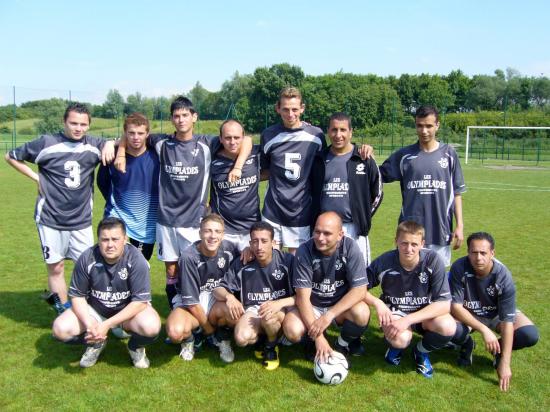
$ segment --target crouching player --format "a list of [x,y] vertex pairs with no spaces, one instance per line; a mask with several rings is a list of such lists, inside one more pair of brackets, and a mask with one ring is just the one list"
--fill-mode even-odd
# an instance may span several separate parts
[[[293,285],[296,291],[296,305],[298,309],[289,313],[284,324],[285,335],[292,342],[300,342],[305,335],[306,357],[312,360],[314,352],[317,358],[326,361],[332,350],[323,332],[334,322],[343,328],[333,348],[345,355],[361,355],[364,351],[361,341],[361,337],[367,327],[370,314],[368,306],[363,302],[366,293],[367,279],[363,255],[354,239],[344,236],[341,217],[334,212],[325,212],[318,217],[314,229],[313,238],[298,247],[293,269]],[[315,344],[315,353],[313,347],[313,340]]]
[[[224,326],[217,327],[219,322],[212,319],[218,319],[223,309],[221,303],[217,303],[212,291],[219,286],[221,280],[229,268],[232,261],[240,255],[236,245],[224,240],[224,221],[219,215],[209,214],[201,221],[199,231],[200,241],[196,242],[183,251],[178,264],[178,278],[179,292],[172,300],[173,309],[167,319],[166,329],[168,336],[173,343],[181,343],[180,357],[186,361],[190,361],[194,358],[195,346],[200,347],[202,343],[202,335],[208,338],[215,334],[215,342],[220,351],[220,358],[227,363],[233,362],[234,354],[230,345],[231,331]],[[192,331],[197,331],[201,327],[202,333],[195,333],[195,337]]]
[[424,227],[412,221],[405,221],[398,224],[395,241],[397,249],[386,252],[373,261],[367,269],[370,288],[380,285],[382,290],[380,300],[367,293],[366,303],[376,308],[380,324],[389,347],[386,352],[385,361],[392,365],[399,365],[403,350],[410,345],[413,331],[422,335],[422,339],[414,346],[413,352],[417,372],[427,378],[432,378],[433,370],[428,353],[444,347],[455,336],[456,324],[450,313],[450,291],[443,260],[436,252],[424,248]]
[[[234,337],[237,344],[242,347],[256,343],[261,335],[265,335],[265,345],[262,352],[256,355],[263,357],[263,366],[268,370],[275,370],[279,365],[278,347],[277,343],[282,331],[282,325],[286,312],[294,305],[295,301],[290,281],[290,272],[292,265],[293,255],[274,249],[274,228],[266,222],[258,222],[253,224],[250,230],[250,249],[255,259],[244,265],[237,260],[225,276],[220,287],[213,290],[217,300],[225,303],[226,322],[235,325]],[[240,302],[235,296],[236,292],[240,293]]]
[[[457,260],[451,267],[450,276],[452,300],[451,313],[459,322],[456,328],[461,331],[461,340],[452,342],[461,345],[458,363],[463,366],[472,365],[472,355],[475,343],[469,333],[469,328],[479,331],[484,341],[486,349],[495,356],[495,365],[499,380],[499,386],[502,391],[508,391],[512,374],[511,365],[511,351],[535,345],[539,337],[537,328],[527,316],[516,309],[515,288],[511,274],[507,267],[495,258],[495,241],[489,233],[479,232],[470,235],[467,240],[468,255]],[[493,331],[499,332],[501,339],[497,338]]]
[[88,346],[80,361],[80,366],[84,368],[94,366],[106,345],[108,331],[120,326],[131,335],[128,344],[128,351],[135,367],[140,368],[149,368],[149,360],[146,355],[144,347],[155,340],[160,330],[161,325],[159,316],[150,304],[151,296],[149,266],[142,254],[132,245],[126,243],[127,239],[124,222],[116,217],[107,217],[100,222],[97,230],[98,244],[83,252],[75,266],[70,283],[69,294],[73,308],[64,312],[53,322],[53,336],[66,343],[84,343]]

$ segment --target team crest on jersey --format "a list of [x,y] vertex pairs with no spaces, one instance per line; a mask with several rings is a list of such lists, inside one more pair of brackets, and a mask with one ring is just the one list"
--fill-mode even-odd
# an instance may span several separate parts
[[365,173],[365,165],[362,163],[361,163],[356,166],[356,174],[359,174],[364,175]]
[[194,148],[191,152],[194,158],[195,157],[198,155],[199,151],[199,150],[197,147],[195,150]]
[[226,259],[224,257],[220,257],[217,262],[218,267],[221,269],[225,267],[226,263]]
[[341,269],[343,265],[342,261],[338,258],[337,257],[335,264],[335,270],[337,271]]
[[128,277],[128,270],[126,267],[122,269],[118,272],[118,274],[121,280],[126,280]]
[[283,278],[284,274],[284,272],[279,269],[276,269],[273,273],[272,271],[272,276],[277,280],[281,280]]
[[494,286],[492,285],[491,285],[487,287],[486,290],[489,296],[495,296],[496,290]]
[[441,167],[441,168],[446,169],[448,166],[448,159],[444,157],[442,157],[438,162]]
[[254,162],[254,158],[249,158],[251,159],[246,160],[245,164],[249,165],[253,163]]
[[419,279],[420,283],[424,283],[423,284],[427,283],[428,279],[428,275],[424,272],[421,272],[419,275]]

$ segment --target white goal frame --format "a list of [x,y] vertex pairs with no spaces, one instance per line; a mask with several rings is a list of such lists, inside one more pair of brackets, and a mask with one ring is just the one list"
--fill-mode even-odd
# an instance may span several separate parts
[[466,137],[465,163],[468,164],[469,152],[470,129],[520,129],[541,130],[550,130],[550,127],[545,127],[525,126],[527,127],[521,126],[467,126]]

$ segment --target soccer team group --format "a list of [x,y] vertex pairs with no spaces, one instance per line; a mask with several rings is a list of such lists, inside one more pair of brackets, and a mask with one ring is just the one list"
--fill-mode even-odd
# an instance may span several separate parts
[[[307,359],[326,360],[334,349],[348,357],[365,355],[362,339],[374,307],[388,347],[384,358],[392,366],[398,365],[415,332],[421,337],[411,346],[417,372],[429,379],[433,375],[429,352],[453,346],[458,349],[458,364],[470,366],[475,345],[470,332],[478,331],[493,358],[501,390],[510,388],[511,352],[537,343],[538,329],[515,305],[515,287],[509,269],[494,257],[495,241],[486,231],[473,233],[467,238],[468,254],[451,264],[451,247],[459,248],[463,241],[462,196],[465,186],[458,156],[452,147],[435,139],[439,125],[437,109],[425,105],[416,110],[417,143],[394,152],[379,168],[372,157],[372,147],[352,144],[352,119],[344,113],[333,113],[328,122],[329,147],[322,130],[299,119],[305,109],[299,89],[286,87],[274,106],[282,122],[263,130],[260,146],[254,145],[237,120],[222,123],[218,137],[193,134],[198,115],[189,99],[178,96],[169,107],[175,134],[149,134],[149,119],[137,112],[125,118],[123,138],[115,143],[87,135],[91,119],[87,106],[71,102],[64,115],[64,132],[44,135],[7,153],[6,162],[38,184],[35,218],[48,273],[49,299],[59,313],[53,324],[53,335],[60,341],[87,345],[79,365],[93,367],[106,345],[108,332],[128,340],[128,351],[135,367],[145,368],[150,365],[144,349],[158,337],[162,321],[151,304],[149,259],[157,242],[157,252],[166,269],[166,293],[171,310],[165,325],[169,343],[181,345],[180,358],[189,362],[203,345],[217,347],[223,362],[233,362],[232,339],[239,346],[254,345],[254,353],[268,371],[279,367],[279,348],[294,343],[303,345]],[[383,201],[382,183],[400,181],[403,203],[395,237],[396,247],[371,261],[368,235],[374,214]],[[106,201],[105,214],[97,228],[97,245],[92,231],[92,202],[95,167],[101,162],[96,181]],[[64,259],[76,261],[68,289],[64,278]],[[263,208],[260,213],[259,181],[269,180]],[[335,324],[341,333],[331,344],[325,330]],[[37,164],[37,174],[26,162]],[[379,299],[373,289],[380,285]]]

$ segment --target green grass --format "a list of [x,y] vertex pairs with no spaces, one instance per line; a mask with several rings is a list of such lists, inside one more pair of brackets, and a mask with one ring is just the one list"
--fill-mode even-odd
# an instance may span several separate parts
[[[550,410],[550,367],[548,338],[550,329],[547,296],[550,286],[548,271],[550,261],[547,235],[550,219],[550,169],[486,168],[476,161],[463,167],[469,190],[464,196],[465,233],[480,230],[490,231],[495,235],[497,257],[507,264],[513,273],[518,291],[518,305],[540,328],[541,340],[536,347],[513,353],[513,375],[511,392],[504,394],[499,392],[495,373],[490,364],[491,358],[484,350],[479,334],[474,334],[478,344],[472,368],[462,369],[455,366],[456,353],[442,350],[431,357],[436,371],[432,381],[415,374],[409,351],[398,368],[387,367],[383,360],[385,346],[375,319],[366,333],[368,353],[365,357],[354,360],[352,369],[346,381],[338,387],[323,386],[315,381],[310,364],[303,360],[300,348],[282,348],[281,367],[272,373],[265,372],[248,349],[237,349],[235,363],[224,366],[213,351],[201,352],[193,362],[185,363],[177,357],[178,347],[165,345],[161,339],[147,350],[153,366],[147,371],[132,368],[123,342],[111,338],[98,364],[89,370],[82,370],[77,366],[83,348],[64,345],[51,339],[50,329],[54,314],[37,298],[47,282],[36,232],[32,219],[36,189],[33,183],[18,174],[2,162],[0,166],[0,182],[2,189],[2,218],[0,222],[0,341],[0,410],[170,410],[360,410],[500,410],[507,411]],[[374,257],[394,246],[392,241],[400,205],[399,184],[392,184],[385,187],[385,199],[375,218],[370,238]],[[154,306],[165,320],[168,310],[163,290],[163,266],[153,257],[151,265]],[[96,194],[94,223],[100,219],[103,200]],[[456,258],[466,253],[464,247],[452,256]]]

